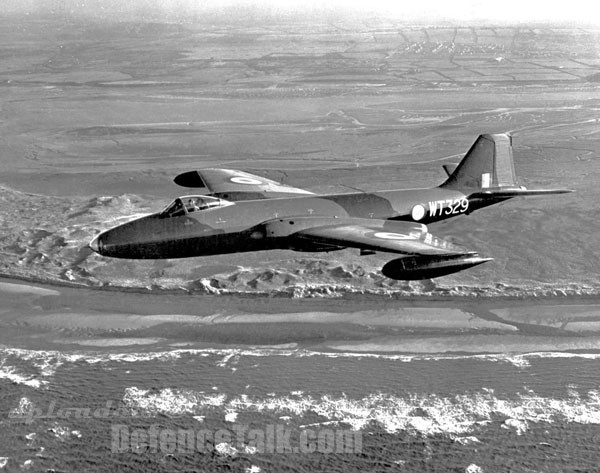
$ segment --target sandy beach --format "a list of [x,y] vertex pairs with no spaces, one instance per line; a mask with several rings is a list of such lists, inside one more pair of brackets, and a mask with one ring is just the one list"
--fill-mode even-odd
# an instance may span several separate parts
[[[600,309],[597,297],[562,297],[535,299],[454,297],[450,298],[413,297],[400,299],[351,296],[341,299],[306,299],[268,298],[253,296],[193,295],[182,293],[135,291],[124,292],[113,289],[92,289],[33,284],[12,280],[2,280],[0,284],[3,337],[0,343],[21,348],[35,347],[36,343],[64,345],[124,346],[145,343],[156,347],[181,346],[243,346],[292,344],[297,347],[319,351],[425,353],[465,352],[476,353],[594,350],[599,348]],[[23,345],[15,344],[17,332]]]

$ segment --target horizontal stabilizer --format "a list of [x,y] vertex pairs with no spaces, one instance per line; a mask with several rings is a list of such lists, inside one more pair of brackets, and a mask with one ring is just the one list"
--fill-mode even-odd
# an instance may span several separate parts
[[518,184],[514,167],[512,147],[512,136],[508,133],[480,135],[461,161],[457,166],[445,165],[444,168],[449,177],[440,187],[460,191],[468,194],[471,199],[475,198],[483,200],[504,200],[517,197],[560,194],[573,192],[567,189],[552,189],[530,190]]
[[497,189],[492,189],[476,193],[470,195],[470,198],[510,198],[522,196],[536,196],[547,195],[562,194],[574,192],[573,190],[565,189],[546,189],[530,190],[525,188],[511,189],[506,189],[501,188]]

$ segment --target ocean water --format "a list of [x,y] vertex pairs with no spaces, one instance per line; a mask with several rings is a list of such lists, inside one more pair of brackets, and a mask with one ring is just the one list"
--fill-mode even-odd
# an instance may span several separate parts
[[[393,471],[401,466],[403,471],[466,471],[472,464],[485,471],[594,471],[600,450],[600,400],[598,355],[540,353],[514,358],[506,355],[421,357],[343,354],[305,354],[302,350],[278,349],[149,351],[143,350],[97,354],[2,349],[2,453],[9,471],[30,467],[35,471],[219,471],[224,468],[233,471],[295,471],[304,469],[314,471]],[[279,430],[289,431],[291,449],[299,449],[301,432],[343,432],[360,436],[359,450],[350,452],[324,451],[278,451],[279,445],[263,447],[239,432]],[[208,441],[172,452],[169,444],[158,442],[157,452],[148,447],[138,451],[123,443],[135,429],[139,431],[231,433],[225,442]],[[120,429],[121,437],[115,437],[114,429]]]
[[287,301],[170,294],[129,293],[35,285],[6,280],[1,283],[0,408],[0,467],[8,471],[295,471],[545,471],[595,471],[600,457],[600,342],[593,324],[600,310],[596,300],[513,301],[478,303],[478,316],[470,304],[457,301],[389,301],[374,311],[372,301],[322,301]]

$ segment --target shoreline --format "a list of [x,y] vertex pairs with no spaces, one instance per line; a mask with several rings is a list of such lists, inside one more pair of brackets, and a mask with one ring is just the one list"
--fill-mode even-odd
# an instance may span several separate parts
[[429,297],[391,298],[360,297],[295,299],[271,297],[189,294],[174,292],[124,291],[45,284],[1,277],[0,282],[0,345],[22,349],[71,351],[88,350],[134,350],[144,345],[150,351],[188,349],[263,350],[270,349],[293,353],[375,353],[429,354],[567,352],[600,353],[600,297],[502,298]]
[[468,294],[453,294],[409,293],[399,290],[395,293],[391,290],[387,293],[371,291],[349,291],[331,295],[314,294],[306,296],[297,296],[292,293],[281,290],[265,291],[261,292],[253,291],[241,291],[205,292],[183,288],[173,288],[158,286],[151,288],[140,286],[119,286],[107,284],[97,285],[89,285],[57,279],[44,279],[33,276],[27,276],[0,272],[0,282],[9,283],[38,285],[62,288],[87,290],[101,292],[157,295],[194,296],[225,298],[258,299],[303,301],[333,300],[342,301],[372,301],[377,302],[400,301],[413,302],[417,301],[430,302],[452,302],[456,303],[480,301],[493,302],[515,302],[524,301],[549,302],[577,300],[586,301],[600,301],[600,292],[582,293],[570,293],[565,289],[554,288],[555,293],[546,293],[539,295],[527,294],[527,288],[523,288],[523,295],[509,294],[505,295],[476,293]]

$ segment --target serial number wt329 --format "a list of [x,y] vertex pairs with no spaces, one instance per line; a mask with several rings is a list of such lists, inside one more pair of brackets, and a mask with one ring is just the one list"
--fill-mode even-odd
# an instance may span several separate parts
[[454,215],[464,213],[468,210],[469,206],[469,202],[467,198],[463,197],[464,198],[455,199],[431,201],[429,203],[429,216],[434,217]]

